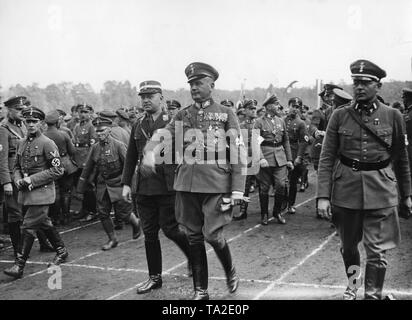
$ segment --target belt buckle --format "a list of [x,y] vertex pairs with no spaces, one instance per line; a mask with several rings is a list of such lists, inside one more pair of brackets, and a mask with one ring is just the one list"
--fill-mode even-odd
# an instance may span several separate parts
[[352,170],[355,171],[359,171],[359,165],[360,161],[357,159],[353,159],[352,162]]

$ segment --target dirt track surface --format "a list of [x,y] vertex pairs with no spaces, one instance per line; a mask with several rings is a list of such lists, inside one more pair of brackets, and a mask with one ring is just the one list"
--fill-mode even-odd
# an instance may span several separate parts
[[[296,215],[286,215],[287,225],[279,225],[272,219],[267,226],[261,226],[257,191],[251,194],[252,202],[249,207],[247,220],[233,221],[225,231],[241,282],[238,291],[234,294],[227,294],[224,273],[211,247],[207,245],[209,270],[209,294],[212,300],[234,300],[311,299],[340,300],[346,284],[343,264],[339,251],[339,239],[329,222],[315,218],[314,187],[314,177],[313,172],[310,177],[310,187],[303,193],[298,193]],[[101,245],[105,243],[107,239],[99,222],[89,223],[76,222],[59,230],[70,253],[68,262],[61,266],[61,289],[49,289],[48,284],[53,273],[48,273],[47,262],[53,259],[54,253],[40,253],[35,242],[22,279],[14,280],[0,272],[0,300],[19,299],[29,300],[36,299],[57,299],[70,300],[74,299],[113,300],[181,300],[192,299],[192,279],[186,276],[186,262],[184,256],[175,245],[160,233],[163,259],[163,288],[144,295],[136,295],[136,286],[147,279],[147,269],[143,236],[136,240],[131,240],[132,228],[128,225],[116,234],[121,243],[118,247],[109,251],[100,250]],[[384,294],[392,293],[397,299],[412,299],[412,220],[401,220],[402,241],[400,246],[388,253],[389,266],[384,287]],[[0,270],[11,266],[13,260],[11,248],[0,252]],[[362,257],[364,259],[364,249],[360,246]],[[360,297],[363,297],[363,286],[360,291]],[[274,203],[271,197],[270,206]]]

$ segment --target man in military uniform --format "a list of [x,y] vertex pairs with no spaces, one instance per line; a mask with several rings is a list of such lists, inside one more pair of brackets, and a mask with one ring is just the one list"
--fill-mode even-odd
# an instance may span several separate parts
[[57,145],[61,159],[62,166],[64,169],[64,175],[56,181],[55,188],[56,186],[56,199],[54,204],[50,206],[49,216],[50,216],[54,225],[62,224],[65,225],[71,221],[70,207],[71,201],[71,193],[73,185],[73,175],[78,169],[72,160],[76,151],[72,142],[68,134],[64,131],[58,129],[58,124],[61,118],[60,113],[56,110],[55,110],[48,113],[45,118],[48,128],[43,134],[49,138]]
[[111,125],[110,134],[111,137],[123,143],[127,146],[129,142],[130,137],[130,133],[129,133],[124,129],[117,124],[119,123],[115,120],[118,116],[116,113],[109,109],[104,109],[103,111],[99,112],[99,116],[101,117],[110,119],[112,123]]
[[74,137],[72,131],[67,127],[65,122],[64,119],[67,115],[67,114],[64,110],[58,109],[55,110],[59,113],[59,118],[57,123],[56,125],[57,129],[58,129],[65,132],[69,137],[72,141]]
[[12,173],[13,167],[17,153],[18,142],[23,139],[27,132],[23,122],[22,111],[24,107],[24,103],[27,99],[24,95],[11,98],[4,102],[4,106],[8,108],[7,116],[5,120],[0,126],[0,184],[3,188],[4,195],[5,195],[4,209],[5,223],[7,220],[10,239],[12,243],[15,256],[19,250],[20,236],[20,227],[23,220],[21,205],[17,203],[18,190],[12,181]]
[[303,170],[302,169],[302,174],[300,178],[300,187],[298,191],[303,192],[307,189],[309,185],[308,178],[308,174],[309,172],[308,167],[311,161],[310,156],[313,140],[314,142],[314,137],[310,135],[311,131],[311,115],[309,115],[309,110],[310,110],[309,106],[305,105],[304,104],[300,110],[301,114],[300,113],[301,118],[305,123],[305,124],[309,139],[309,142],[304,152],[304,156],[302,164]]
[[285,122],[280,117],[276,116],[279,104],[276,95],[271,95],[262,104],[266,109],[266,113],[262,118],[258,118],[255,123],[254,129],[259,130],[261,151],[264,158],[260,160],[260,171],[256,177],[259,183],[259,196],[261,212],[261,221],[262,225],[268,225],[269,190],[272,185],[275,190],[275,201],[273,209],[273,215],[281,225],[287,223],[282,213],[287,201],[288,169],[293,169],[292,156]]
[[407,139],[408,143],[407,144],[408,155],[410,166],[410,170],[412,174],[412,89],[406,88],[405,87],[402,91],[402,96],[403,104],[405,108],[404,118],[406,125]]
[[[226,106],[233,109],[236,113],[237,108],[235,107],[234,102],[228,99],[225,99],[220,102],[221,105]],[[238,109],[242,108],[243,106],[243,104],[240,105]]]
[[320,108],[313,111],[311,125],[312,123],[313,130],[311,130],[311,134],[315,139],[312,146],[311,158],[316,172],[318,169],[319,158],[326,129],[328,121],[332,112],[333,99],[334,97],[333,90],[334,88],[343,89],[333,84],[325,84],[322,92],[318,93],[322,100],[322,104]]
[[64,170],[61,166],[60,156],[57,147],[54,142],[41,133],[40,129],[45,116],[43,112],[39,109],[34,107],[27,107],[23,112],[28,135],[19,145],[17,152],[17,156],[13,170],[13,180],[18,189],[18,200],[23,206],[25,213],[23,223],[21,228],[22,232],[22,246],[21,251],[17,253],[15,264],[11,268],[4,270],[4,273],[15,278],[21,278],[35,238],[36,231],[42,229],[47,236],[56,252],[56,256],[51,264],[58,265],[66,261],[68,253],[60,236],[48,216],[49,206],[55,202],[55,187],[54,182],[63,175]]
[[166,102],[167,106],[167,107],[169,118],[171,121],[177,113],[181,108],[181,103],[180,105],[179,101],[172,99],[173,100],[169,100]]
[[[74,140],[76,151],[74,159],[79,168],[74,177],[74,183],[77,184],[83,169],[91,147],[95,142],[95,129],[91,122],[91,117],[93,112],[93,108],[86,104],[79,104],[76,110],[80,115],[79,123],[73,128]],[[96,197],[94,188],[92,184],[88,183],[82,203],[82,207],[79,213],[74,218],[78,219],[85,218],[86,221],[91,221],[95,217],[96,209]]]
[[115,120],[115,121],[117,124],[119,126],[128,133],[128,136],[130,136],[131,132],[131,128],[130,124],[131,124],[129,115],[124,108],[120,108],[116,110],[116,114],[117,116]]
[[[165,164],[159,164],[151,171],[139,165],[137,177],[137,205],[142,224],[145,237],[145,246],[149,275],[149,279],[136,289],[138,294],[143,294],[162,287],[162,257],[160,243],[158,236],[159,230],[163,229],[164,235],[177,244],[189,260],[189,244],[185,235],[179,228],[175,215],[175,193],[173,185],[175,170],[177,166],[170,162]],[[155,130],[165,127],[169,122],[169,118],[166,112],[161,110],[161,104],[163,99],[161,85],[158,81],[145,81],[140,84],[139,94],[145,112],[144,116],[137,120],[132,128],[132,135],[128,146],[125,166],[123,172],[122,182],[124,186],[123,193],[125,200],[131,202],[131,190],[132,178],[137,162],[143,158],[143,150],[147,142],[152,136]],[[173,150],[164,150],[164,154],[172,155]]]
[[319,212],[324,217],[332,216],[332,220],[337,228],[341,239],[341,252],[349,282],[343,299],[356,299],[357,289],[360,285],[360,258],[358,245],[362,238],[366,254],[365,289],[365,299],[381,299],[387,264],[386,251],[396,247],[400,239],[398,211],[398,188],[402,204],[411,209],[411,179],[405,140],[405,126],[400,112],[379,102],[376,96],[381,86],[380,80],[386,76],[386,72],[374,63],[366,60],[358,60],[350,65],[353,80],[354,100],[352,104],[334,111],[328,125],[319,163],[317,199]]
[[[176,146],[183,155],[178,168],[174,186],[176,190],[176,214],[178,222],[183,226],[189,241],[193,274],[194,300],[204,300],[209,299],[208,290],[208,269],[205,245],[205,240],[212,246],[225,271],[228,290],[231,294],[237,290],[239,281],[232,259],[229,246],[223,235],[223,228],[231,221],[232,213],[232,205],[240,204],[243,200],[243,194],[245,186],[246,153],[241,137],[239,124],[232,108],[215,103],[212,97],[212,92],[219,74],[212,66],[198,61],[187,66],[185,70],[194,103],[180,111],[164,131],[165,141],[169,137],[176,142]],[[153,168],[155,161],[153,146],[149,145],[141,165]]]
[[112,119],[104,118],[100,115],[91,121],[96,129],[96,133],[98,142],[92,146],[84,168],[80,177],[77,190],[80,194],[84,194],[93,172],[95,172],[95,182],[97,193],[97,202],[98,216],[109,239],[107,243],[102,246],[102,250],[109,250],[116,247],[118,244],[110,214],[112,207],[114,207],[116,214],[124,220],[131,223],[133,230],[133,239],[137,239],[140,235],[140,223],[133,213],[131,204],[123,200],[122,193],[121,179],[126,153],[126,145],[110,136],[110,132],[112,123]]
[[71,107],[71,119],[72,120],[68,121],[67,126],[73,133],[74,131],[74,129],[79,122],[80,122],[79,109],[79,105],[75,105]]
[[288,212],[292,214],[296,213],[296,209],[294,206],[296,199],[298,181],[304,171],[308,155],[305,152],[309,143],[309,138],[305,122],[300,117],[300,110],[303,106],[303,101],[297,97],[295,98],[291,98],[288,103],[289,107],[289,111],[285,119],[286,126],[292,155],[292,159],[294,166],[293,170],[290,170],[289,175],[289,183],[290,185],[288,199]]
[[[256,112],[256,105],[255,100],[246,100],[243,104],[245,115],[244,121],[240,123],[240,128],[242,133],[243,141],[248,143],[247,147],[248,151],[248,158],[250,161],[248,164],[248,174],[246,178],[244,197],[248,197],[252,183],[252,179],[254,179],[256,174],[259,170],[259,168],[256,168],[256,163],[253,163],[254,158],[252,153],[253,143],[252,131],[257,117]],[[240,220],[247,219],[247,214],[248,202],[243,200],[240,207],[240,215],[237,217],[233,217],[234,221]],[[260,159],[260,155],[256,157],[259,162]]]

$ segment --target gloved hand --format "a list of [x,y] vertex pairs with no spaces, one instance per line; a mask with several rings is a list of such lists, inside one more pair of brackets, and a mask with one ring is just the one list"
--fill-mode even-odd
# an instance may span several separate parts
[[262,159],[259,161],[260,167],[264,168],[269,167],[268,161],[266,159]]
[[11,183],[6,183],[8,184],[3,185],[4,192],[6,196],[12,196],[13,194],[13,188]]
[[231,202],[232,206],[234,205],[238,205],[242,203],[243,199],[243,192],[237,191],[232,191],[231,198]]

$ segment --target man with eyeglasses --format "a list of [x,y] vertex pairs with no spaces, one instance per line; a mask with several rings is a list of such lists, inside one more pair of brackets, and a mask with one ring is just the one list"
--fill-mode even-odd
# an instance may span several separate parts
[[18,190],[18,200],[19,204],[23,205],[24,219],[21,227],[21,251],[17,252],[15,263],[12,267],[4,270],[6,275],[16,278],[22,278],[24,268],[34,242],[35,237],[37,230],[43,230],[47,237],[50,241],[56,253],[55,259],[49,265],[58,265],[66,261],[68,254],[67,250],[59,234],[48,216],[49,206],[55,202],[55,186],[54,182],[62,176],[64,172],[61,162],[58,148],[54,142],[41,133],[41,127],[45,118],[44,112],[37,108],[31,106],[24,109],[22,113],[27,129],[27,137],[22,140],[17,149],[17,154],[13,169],[13,181]]
[[[76,109],[80,116],[79,123],[73,128],[74,140],[74,145],[76,150],[74,158],[79,169],[74,175],[75,185],[76,185],[84,167],[91,147],[95,142],[95,129],[91,122],[91,118],[94,110],[93,110],[92,106],[85,104],[79,104]],[[90,221],[97,218],[96,211],[96,197],[93,185],[89,181],[82,200],[82,207],[79,213],[73,217],[76,219],[80,219],[85,218],[85,221]]]
[[378,101],[377,95],[382,85],[381,79],[386,77],[386,72],[374,63],[364,59],[353,62],[350,66],[353,82],[354,101],[349,105],[338,109],[333,112],[328,125],[320,156],[317,186],[317,198],[319,214],[332,220],[338,231],[341,242],[341,252],[348,281],[348,285],[343,297],[346,301],[357,299],[357,291],[361,284],[360,259],[358,244],[363,240],[366,256],[366,265],[364,278],[365,290],[365,299],[381,299],[387,264],[386,251],[397,246],[400,240],[398,209],[399,202],[410,210],[411,206],[411,180],[406,143],[406,133],[404,120],[400,112]]
[[260,136],[260,146],[263,157],[260,161],[260,170],[256,177],[259,183],[259,197],[261,212],[261,225],[268,225],[269,190],[272,185],[275,191],[275,200],[272,213],[274,218],[281,224],[285,224],[286,221],[283,215],[283,211],[287,205],[288,168],[293,169],[292,157],[288,134],[284,120],[278,116],[279,108],[279,102],[277,96],[273,94],[266,99],[262,105],[266,108],[266,112],[264,116],[256,120],[254,127],[258,132]]
[[288,207],[288,214],[296,214],[296,209],[294,205],[296,200],[297,190],[297,186],[299,178],[303,174],[307,156],[305,153],[309,144],[309,138],[305,122],[300,118],[300,110],[303,106],[302,99],[296,97],[289,99],[288,105],[289,107],[288,113],[285,119],[286,126],[292,155],[292,159],[294,166],[293,170],[290,170],[289,175],[289,184]]
[[[248,143],[247,147],[248,151],[248,157],[251,157],[251,160],[248,164],[248,174],[246,178],[244,196],[248,198],[250,190],[255,175],[258,171],[258,169],[253,161],[254,160],[252,151],[253,147],[252,132],[257,116],[256,112],[257,108],[257,100],[247,100],[243,102],[243,106],[245,118],[241,123],[240,121],[240,127],[242,134],[244,142]],[[240,215],[236,217],[235,215],[232,220],[236,221],[246,219],[247,219],[247,214],[248,202],[243,201],[240,206]],[[260,159],[260,149],[258,149],[259,153],[257,157],[257,161],[261,160]]]

